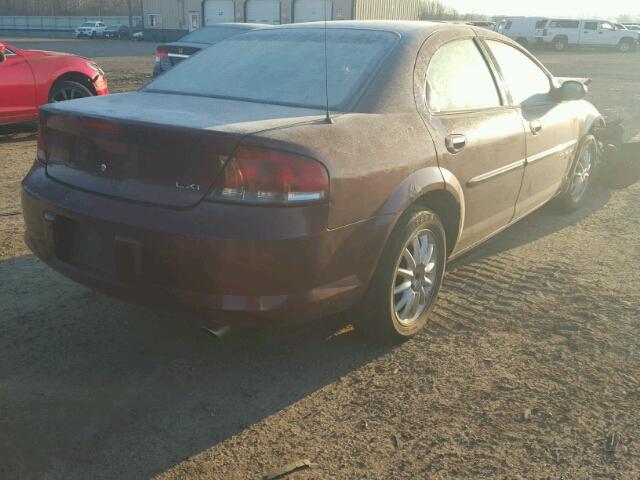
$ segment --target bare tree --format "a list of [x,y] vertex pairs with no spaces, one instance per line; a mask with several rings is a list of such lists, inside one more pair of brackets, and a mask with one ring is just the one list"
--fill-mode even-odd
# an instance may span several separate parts
[[69,16],[108,16],[113,15],[124,16],[129,15],[129,3],[131,6],[132,10],[137,12],[141,10],[141,0],[0,0],[0,11],[5,15],[46,16],[50,15]]
[[486,16],[477,14],[461,14],[454,8],[447,6],[440,0],[423,0],[422,3],[420,17],[421,20],[481,20],[486,19]]

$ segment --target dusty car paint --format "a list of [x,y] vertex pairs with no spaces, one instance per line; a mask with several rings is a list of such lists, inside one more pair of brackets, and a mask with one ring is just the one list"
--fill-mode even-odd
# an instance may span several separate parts
[[[410,22],[335,22],[328,27],[382,29],[399,33],[402,39],[377,75],[369,81],[354,107],[349,112],[333,112],[333,123],[326,123],[320,110],[142,92],[45,108],[47,138],[62,145],[58,158],[53,153],[46,166],[37,162],[24,182],[23,199],[27,243],[38,256],[69,277],[119,296],[156,305],[161,302],[212,314],[222,314],[227,321],[303,321],[347,308],[358,302],[367,288],[387,239],[406,209],[416,202],[425,202],[441,216],[446,229],[449,252],[453,258],[484,241],[562,191],[577,144],[600,116],[587,101],[558,102],[552,107],[523,112],[510,102],[502,83],[498,88],[504,105],[490,110],[431,115],[425,101],[425,72],[434,50],[454,38],[473,38],[482,49],[484,38],[495,38],[519,48],[514,42],[481,28]],[[290,152],[321,161],[330,175],[330,194],[327,202],[286,208],[217,204],[202,199],[238,145]],[[57,228],[66,222],[74,229],[91,223],[109,239],[101,248],[107,254],[98,270],[64,260],[69,253],[55,241]],[[107,156],[120,151],[124,158],[145,158],[144,168],[112,178],[100,176],[99,165],[79,165],[65,158],[64,132],[90,142]],[[153,155],[143,153],[157,136],[184,144],[183,157],[169,147],[151,150]],[[464,133],[467,148],[453,154],[447,146],[447,136]],[[543,123],[545,135],[534,138],[528,134],[534,121]],[[106,130],[82,130],[88,119],[104,123]],[[204,162],[207,137],[216,145],[212,157]],[[182,171],[171,163],[180,159],[188,166]],[[199,188],[176,188],[177,183]],[[314,28],[306,25],[285,28]],[[192,146],[205,141],[201,149]]]

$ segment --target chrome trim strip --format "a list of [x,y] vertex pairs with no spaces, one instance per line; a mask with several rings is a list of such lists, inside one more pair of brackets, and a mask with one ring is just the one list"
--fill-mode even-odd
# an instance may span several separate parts
[[189,58],[189,55],[180,54],[172,53],[168,53],[168,56],[171,57],[185,58]]
[[518,168],[525,166],[526,162],[526,159],[522,159],[494,170],[488,172],[477,176],[472,178],[467,182],[467,186],[474,185],[483,182],[496,176],[504,174]]
[[527,165],[535,162],[555,154],[563,151],[577,144],[577,140],[571,140],[571,141],[560,144],[552,148],[531,156],[527,158]]

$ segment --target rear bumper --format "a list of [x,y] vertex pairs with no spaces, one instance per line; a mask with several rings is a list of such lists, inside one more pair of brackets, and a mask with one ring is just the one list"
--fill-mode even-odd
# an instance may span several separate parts
[[[388,215],[332,231],[325,230],[328,205],[295,209],[272,209],[203,203],[191,209],[176,210],[121,201],[73,189],[47,177],[44,168],[36,167],[23,182],[22,203],[26,227],[25,241],[34,253],[54,269],[76,281],[115,296],[156,307],[171,307],[205,314],[220,322],[250,324],[303,322],[348,308],[358,301],[367,285],[381,251],[391,219]],[[64,258],[61,252],[60,226],[65,222],[90,226],[108,238],[108,247],[95,252],[96,264],[88,267]]]

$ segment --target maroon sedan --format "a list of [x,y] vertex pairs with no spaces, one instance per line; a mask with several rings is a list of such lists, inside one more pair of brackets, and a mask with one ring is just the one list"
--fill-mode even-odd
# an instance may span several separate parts
[[530,53],[503,36],[480,28],[420,22],[330,22],[326,31],[318,24],[293,25],[253,31],[214,45],[153,81],[141,91],[46,106],[42,112],[37,160],[23,183],[22,197],[28,246],[45,262],[74,280],[121,297],[154,305],[174,305],[210,315],[221,324],[304,321],[353,307],[358,328],[387,341],[409,338],[425,325],[441,285],[446,261],[471,249],[554,198],[567,209],[581,205],[599,149],[591,132],[603,122],[595,107],[583,100],[587,89],[581,81],[554,78]]
[[104,73],[97,64],[86,58],[64,53],[34,50],[23,50],[0,42],[0,125],[37,120],[38,108],[43,104],[91,96],[108,94],[107,81]]

